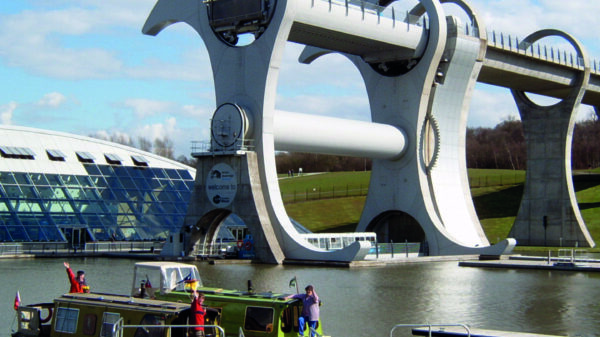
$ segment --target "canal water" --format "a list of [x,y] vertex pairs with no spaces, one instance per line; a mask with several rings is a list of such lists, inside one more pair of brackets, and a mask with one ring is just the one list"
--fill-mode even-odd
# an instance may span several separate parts
[[[323,303],[321,314],[325,334],[336,337],[389,336],[393,325],[404,323],[464,323],[476,328],[519,331],[534,333],[579,336],[600,336],[600,273],[521,270],[506,270],[459,267],[457,261],[449,262],[428,262],[380,267],[348,268],[266,265],[212,265],[202,262],[196,262],[205,285],[246,290],[247,280],[252,280],[254,289],[259,292],[268,291],[290,293],[296,288],[289,288],[289,281],[297,276],[301,291],[306,284],[313,284]],[[15,327],[15,313],[12,307],[16,292],[20,291],[22,303],[50,301],[56,296],[68,291],[68,283],[62,259],[20,259],[16,260],[0,260],[0,328],[0,336],[9,336],[11,327]],[[97,258],[69,259],[73,270],[85,270],[92,291],[103,292],[130,293],[134,260]],[[409,330],[397,330],[393,336],[410,336]]]

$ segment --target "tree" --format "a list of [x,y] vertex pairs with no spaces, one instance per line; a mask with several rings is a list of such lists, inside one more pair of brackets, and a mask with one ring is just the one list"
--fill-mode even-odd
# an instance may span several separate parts
[[166,136],[161,139],[157,137],[154,141],[154,153],[160,156],[171,159],[174,159],[173,142]]
[[137,147],[142,150],[147,152],[151,152],[152,150],[152,141],[148,140],[147,138],[139,136],[137,140],[138,140],[137,144],[139,145]]

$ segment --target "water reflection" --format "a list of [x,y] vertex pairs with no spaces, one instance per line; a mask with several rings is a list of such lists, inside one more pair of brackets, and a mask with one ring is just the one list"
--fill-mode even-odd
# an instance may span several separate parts
[[[300,291],[309,283],[314,285],[324,303],[321,309],[325,332],[332,336],[388,336],[391,328],[398,323],[466,323],[473,327],[564,335],[595,336],[599,327],[600,315],[597,302],[600,297],[599,274],[585,273],[486,269],[459,267],[457,262],[430,262],[394,266],[352,269],[262,265],[212,265],[197,263],[205,284],[226,288],[247,289],[247,280],[251,279],[255,290],[259,292],[268,291],[290,293],[296,290],[288,286],[291,278],[297,277]],[[12,303],[16,291],[20,290],[23,301],[27,303],[49,301],[59,294],[68,290],[68,283],[61,259],[37,259],[33,260],[0,260],[0,273],[4,285],[0,290],[0,326],[9,327],[14,317]],[[115,260],[90,258],[69,260],[74,269],[84,269],[93,291],[127,293],[131,288],[133,266],[136,261],[119,259]],[[395,336],[406,334],[409,330],[399,330]],[[8,336],[8,328],[3,332],[0,336]]]

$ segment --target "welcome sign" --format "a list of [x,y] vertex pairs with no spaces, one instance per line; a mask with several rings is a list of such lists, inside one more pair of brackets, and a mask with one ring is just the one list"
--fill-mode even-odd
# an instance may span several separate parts
[[217,207],[227,207],[233,200],[237,191],[237,179],[234,170],[228,165],[224,163],[219,163],[212,167],[208,174],[206,182],[206,191],[208,198],[213,205]]

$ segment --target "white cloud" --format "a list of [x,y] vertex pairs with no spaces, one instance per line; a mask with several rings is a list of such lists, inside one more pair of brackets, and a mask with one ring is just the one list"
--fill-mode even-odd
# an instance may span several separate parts
[[137,118],[142,118],[151,116],[167,112],[173,108],[173,103],[141,98],[134,98],[128,99],[123,103],[124,106],[133,110]]
[[53,92],[51,93],[45,94],[38,102],[37,104],[41,106],[45,106],[54,108],[58,107],[65,102],[66,102],[66,97],[62,94],[57,92]]
[[468,120],[468,127],[493,127],[499,123],[512,117],[520,119],[517,108],[511,93],[508,89],[500,88],[495,88],[488,85],[478,84],[473,94],[470,109]]
[[12,120],[13,114],[17,107],[18,106],[16,102],[9,102],[8,104],[4,105],[0,105],[0,120],[1,124],[7,125],[11,125],[12,124]]

